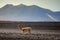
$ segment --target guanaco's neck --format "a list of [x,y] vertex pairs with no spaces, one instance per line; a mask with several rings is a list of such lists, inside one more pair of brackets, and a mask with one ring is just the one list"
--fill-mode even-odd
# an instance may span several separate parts
[[22,29],[22,25],[21,27],[19,23],[17,26],[20,31]]

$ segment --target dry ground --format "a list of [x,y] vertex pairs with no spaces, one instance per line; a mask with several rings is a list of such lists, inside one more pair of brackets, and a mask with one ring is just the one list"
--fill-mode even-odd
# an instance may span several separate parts
[[[50,31],[46,31],[40,30],[42,31],[38,30],[40,31],[35,30],[34,32],[33,30],[31,34],[24,34],[18,31],[16,32],[7,32],[3,31],[5,32],[0,32],[0,40],[60,40],[60,32],[54,31],[56,32]],[[11,29],[10,31],[12,31]],[[1,31],[1,30],[0,29],[0,31]]]

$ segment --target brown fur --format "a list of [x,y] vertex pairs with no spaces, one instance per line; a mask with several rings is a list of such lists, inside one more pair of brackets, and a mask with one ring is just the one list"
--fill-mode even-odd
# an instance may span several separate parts
[[24,33],[31,33],[31,29],[33,28],[30,27],[21,27],[23,26],[19,27],[21,25],[19,24],[17,25],[19,30],[20,30]]

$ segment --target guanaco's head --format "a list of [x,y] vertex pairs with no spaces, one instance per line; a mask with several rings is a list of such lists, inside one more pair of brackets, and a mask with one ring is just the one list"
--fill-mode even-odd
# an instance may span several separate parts
[[20,24],[19,24],[17,25],[18,29],[20,29],[21,31],[22,27]]

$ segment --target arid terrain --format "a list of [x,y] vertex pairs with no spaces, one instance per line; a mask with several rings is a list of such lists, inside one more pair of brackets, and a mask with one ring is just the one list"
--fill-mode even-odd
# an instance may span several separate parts
[[[57,32],[57,31],[54,32],[54,31],[48,31],[48,30],[33,30],[31,33],[31,34],[25,34],[20,32],[19,30],[10,30],[10,31],[8,30],[7,32],[6,30],[4,32],[0,32],[0,40],[60,40],[60,32]],[[0,30],[1,31],[1,30]],[[9,31],[9,32],[8,31]]]
[[[60,22],[0,22],[0,40],[60,40]],[[21,30],[19,30],[17,26],[19,23],[21,28],[21,24],[24,28],[25,27],[27,26],[32,28],[31,34],[27,33],[27,34],[21,32]]]

